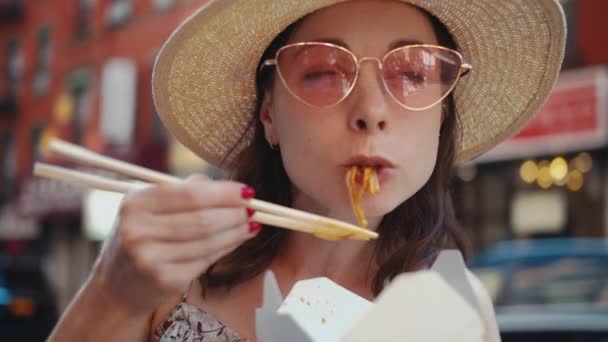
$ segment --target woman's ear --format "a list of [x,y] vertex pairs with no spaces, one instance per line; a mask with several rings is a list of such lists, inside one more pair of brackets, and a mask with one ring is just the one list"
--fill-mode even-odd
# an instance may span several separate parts
[[272,102],[270,94],[266,93],[264,96],[260,110],[260,119],[263,125],[266,139],[270,145],[277,145],[278,141],[274,125],[272,114]]

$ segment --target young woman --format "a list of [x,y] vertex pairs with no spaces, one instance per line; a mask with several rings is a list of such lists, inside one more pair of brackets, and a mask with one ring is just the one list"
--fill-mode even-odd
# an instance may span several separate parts
[[[254,310],[261,305],[262,274],[272,269],[284,294],[300,279],[325,276],[371,301],[396,274],[427,268],[441,249],[454,246],[464,250],[465,244],[455,219],[448,186],[454,165],[477,156],[518,131],[531,119],[546,99],[560,69],[565,39],[564,17],[556,1],[476,0],[357,0],[353,1],[305,0],[222,0],[210,2],[179,27],[160,52],[154,71],[153,91],[160,114],[172,133],[201,157],[230,171],[233,181],[212,181],[198,174],[177,185],[162,185],[128,195],[122,205],[115,232],[106,243],[90,277],[49,338],[55,341],[89,340],[220,341],[255,340]],[[327,241],[308,235],[260,225],[250,220],[252,212],[245,209],[245,199],[254,197],[355,223],[344,179],[351,166],[372,166],[380,180],[381,192],[375,196],[364,195],[362,202],[370,228],[381,235],[376,241]],[[477,280],[472,277],[484,314],[486,341],[499,340],[491,302]]]

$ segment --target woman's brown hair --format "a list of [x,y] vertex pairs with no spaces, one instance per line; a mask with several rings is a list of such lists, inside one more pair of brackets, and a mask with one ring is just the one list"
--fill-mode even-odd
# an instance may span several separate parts
[[[459,126],[453,99],[451,95],[443,102],[444,120],[442,124],[436,166],[429,180],[417,193],[385,216],[378,228],[379,238],[375,243],[374,256],[369,266],[376,270],[372,280],[372,290],[375,295],[379,294],[386,283],[402,272],[417,270],[430,265],[442,248],[459,248],[466,257],[468,249],[464,235],[456,219],[450,191],[450,186],[454,165]],[[287,206],[292,204],[292,184],[284,168],[279,149],[271,149],[265,138],[264,129],[259,117],[264,92],[271,87],[274,78],[271,68],[266,68],[257,75],[256,83],[258,96],[255,114],[249,124],[255,130],[251,144],[239,154],[236,164],[230,167],[233,171],[231,178],[250,185],[256,189],[257,198]],[[286,230],[266,226],[259,234],[213,265],[199,278],[204,292],[211,288],[231,288],[258,275],[269,267],[272,261],[285,246],[290,232]],[[286,44],[298,21],[279,34],[266,50],[259,63],[273,57],[278,49]],[[440,44],[455,49],[454,41],[444,26],[432,15],[428,14]]]

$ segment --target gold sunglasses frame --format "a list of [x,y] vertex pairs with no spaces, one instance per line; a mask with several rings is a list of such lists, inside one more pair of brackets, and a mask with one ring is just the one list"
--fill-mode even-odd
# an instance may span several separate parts
[[[260,67],[260,72],[264,67],[275,66],[282,83],[291,94],[293,96],[300,101],[305,104],[315,108],[330,108],[343,102],[353,91],[357,83],[362,62],[367,60],[372,61],[376,61],[381,72],[383,71],[383,66],[388,56],[400,50],[423,47],[428,48],[435,48],[448,51],[455,54],[460,59],[460,71],[449,90],[439,99],[431,104],[422,108],[412,108],[400,102],[393,94],[387,85],[385,78],[381,76],[382,83],[385,90],[393,100],[406,109],[414,111],[422,111],[433,107],[445,99],[454,89],[459,82],[461,77],[465,75],[472,70],[472,65],[464,62],[462,54],[453,49],[437,45],[429,44],[415,44],[398,47],[387,52],[381,59],[374,57],[366,57],[358,58],[353,52],[342,46],[325,42],[301,42],[286,45],[277,50],[274,58],[265,60]],[[341,99],[335,103],[325,106],[316,106],[304,100],[292,91],[284,78],[278,65],[277,61],[281,53],[286,49],[299,46],[325,46],[339,49],[345,52],[352,57],[356,65],[356,72],[352,84],[349,89]]]

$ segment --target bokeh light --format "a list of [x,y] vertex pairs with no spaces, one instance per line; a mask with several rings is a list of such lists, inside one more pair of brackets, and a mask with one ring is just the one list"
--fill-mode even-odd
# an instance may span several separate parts
[[551,170],[549,166],[545,165],[545,166],[540,167],[537,178],[537,183],[541,188],[546,189],[550,188],[553,183],[553,179],[551,174]]
[[592,158],[590,154],[586,152],[584,152],[579,154],[572,160],[573,168],[574,168],[582,173],[586,173],[590,171],[592,167],[593,161],[592,163]]
[[568,174],[568,165],[567,161],[563,158],[562,157],[558,157],[554,159],[553,160],[550,165],[550,170],[551,176],[554,182],[561,182],[565,179]]
[[568,180],[567,185],[570,190],[575,192],[580,190],[583,186],[584,182],[583,175],[579,170],[572,170],[569,174],[568,176]]
[[529,184],[530,184],[536,181],[538,174],[538,168],[535,162],[531,160],[527,160],[521,165],[520,170],[520,176],[523,181]]

